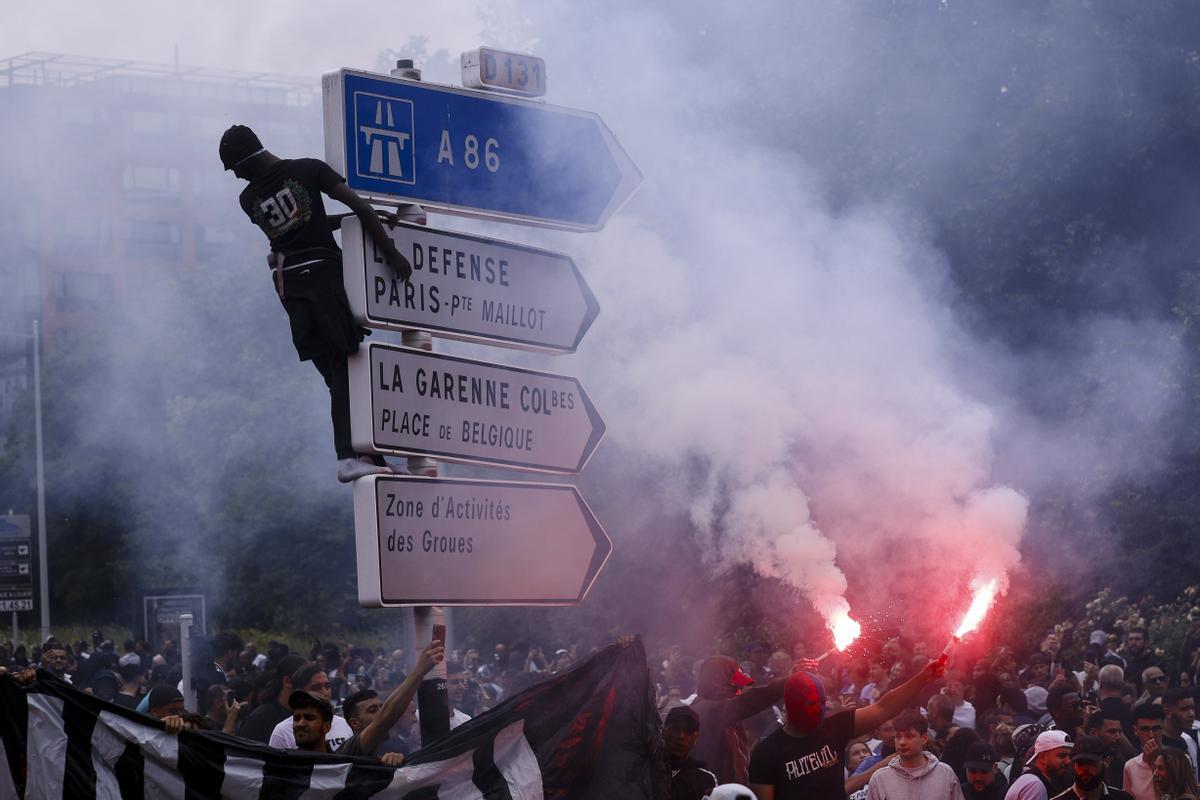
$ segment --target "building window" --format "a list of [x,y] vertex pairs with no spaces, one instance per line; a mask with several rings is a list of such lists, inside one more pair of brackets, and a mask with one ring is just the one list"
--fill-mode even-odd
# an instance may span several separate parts
[[133,220],[128,222],[125,243],[125,255],[130,258],[158,258],[176,261],[180,260],[181,237],[179,224],[157,220]]
[[170,132],[171,124],[171,118],[168,113],[160,111],[133,110],[128,112],[128,126],[130,131],[137,134],[152,135],[164,135]]
[[123,183],[126,194],[134,199],[152,197],[156,199],[162,199],[164,195],[178,194],[180,187],[180,169],[171,167],[136,165],[127,165],[124,169]]
[[76,255],[80,254],[105,255],[109,253],[111,238],[109,221],[100,218],[64,217],[55,221],[53,247],[56,254]]
[[209,199],[221,198],[227,200],[237,197],[245,186],[229,173],[215,169],[199,169],[192,171],[192,192],[195,197]]
[[83,272],[55,273],[53,283],[53,298],[56,311],[64,313],[95,312],[111,306],[114,298],[113,280],[112,275],[105,273]]

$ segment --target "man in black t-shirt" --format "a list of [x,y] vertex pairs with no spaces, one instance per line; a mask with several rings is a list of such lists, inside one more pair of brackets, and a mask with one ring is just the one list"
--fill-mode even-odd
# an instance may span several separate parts
[[846,800],[844,754],[849,740],[867,733],[912,706],[922,688],[941,677],[945,669],[944,660],[938,659],[928,663],[922,671],[903,684],[891,690],[870,705],[838,713],[826,719],[824,688],[819,678],[804,672],[794,673],[784,687],[785,725],[760,741],[751,752],[749,766],[750,787],[760,800]]
[[267,236],[271,244],[270,260],[276,289],[289,319],[294,346],[301,360],[311,360],[321,374],[329,390],[339,481],[346,482],[372,474],[392,474],[382,457],[357,454],[351,443],[347,356],[356,352],[365,332],[354,322],[343,286],[341,252],[331,233],[338,223],[325,215],[322,193],[348,206],[362,223],[364,229],[400,280],[408,281],[412,267],[389,238],[372,207],[347,186],[345,179],[320,159],[282,160],[265,149],[256,135],[246,126],[234,125],[223,134],[218,151],[225,169],[250,182],[239,198],[242,209]]
[[703,763],[691,757],[691,751],[699,737],[700,725],[699,715],[687,705],[672,708],[663,722],[663,737],[671,775],[671,791],[670,800],[702,800],[710,795],[717,786],[717,778]]

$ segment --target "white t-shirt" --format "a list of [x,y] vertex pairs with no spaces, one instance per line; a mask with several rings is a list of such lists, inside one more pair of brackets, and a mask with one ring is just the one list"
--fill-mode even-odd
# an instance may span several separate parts
[[964,700],[962,703],[955,707],[953,715],[953,724],[961,728],[967,728],[974,729],[976,722],[976,713],[972,704]]
[[[294,738],[293,717],[289,716],[276,725],[271,734],[269,741],[269,746],[281,749],[296,749],[296,743]],[[353,731],[342,716],[334,715],[330,730],[326,736],[326,741],[329,752],[334,752],[353,735]]]

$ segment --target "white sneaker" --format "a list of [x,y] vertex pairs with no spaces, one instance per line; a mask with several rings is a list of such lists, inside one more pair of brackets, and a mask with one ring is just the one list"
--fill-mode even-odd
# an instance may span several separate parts
[[376,465],[370,456],[358,456],[354,458],[339,459],[337,465],[337,477],[340,482],[347,483],[369,475],[380,474],[390,475],[394,473],[390,467]]

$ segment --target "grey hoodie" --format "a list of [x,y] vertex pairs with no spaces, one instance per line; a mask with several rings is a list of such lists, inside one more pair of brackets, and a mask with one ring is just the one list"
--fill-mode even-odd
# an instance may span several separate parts
[[963,800],[960,784],[953,770],[930,753],[924,752],[925,762],[922,766],[911,769],[901,766],[898,758],[888,766],[881,769],[872,776],[868,789],[867,800]]

